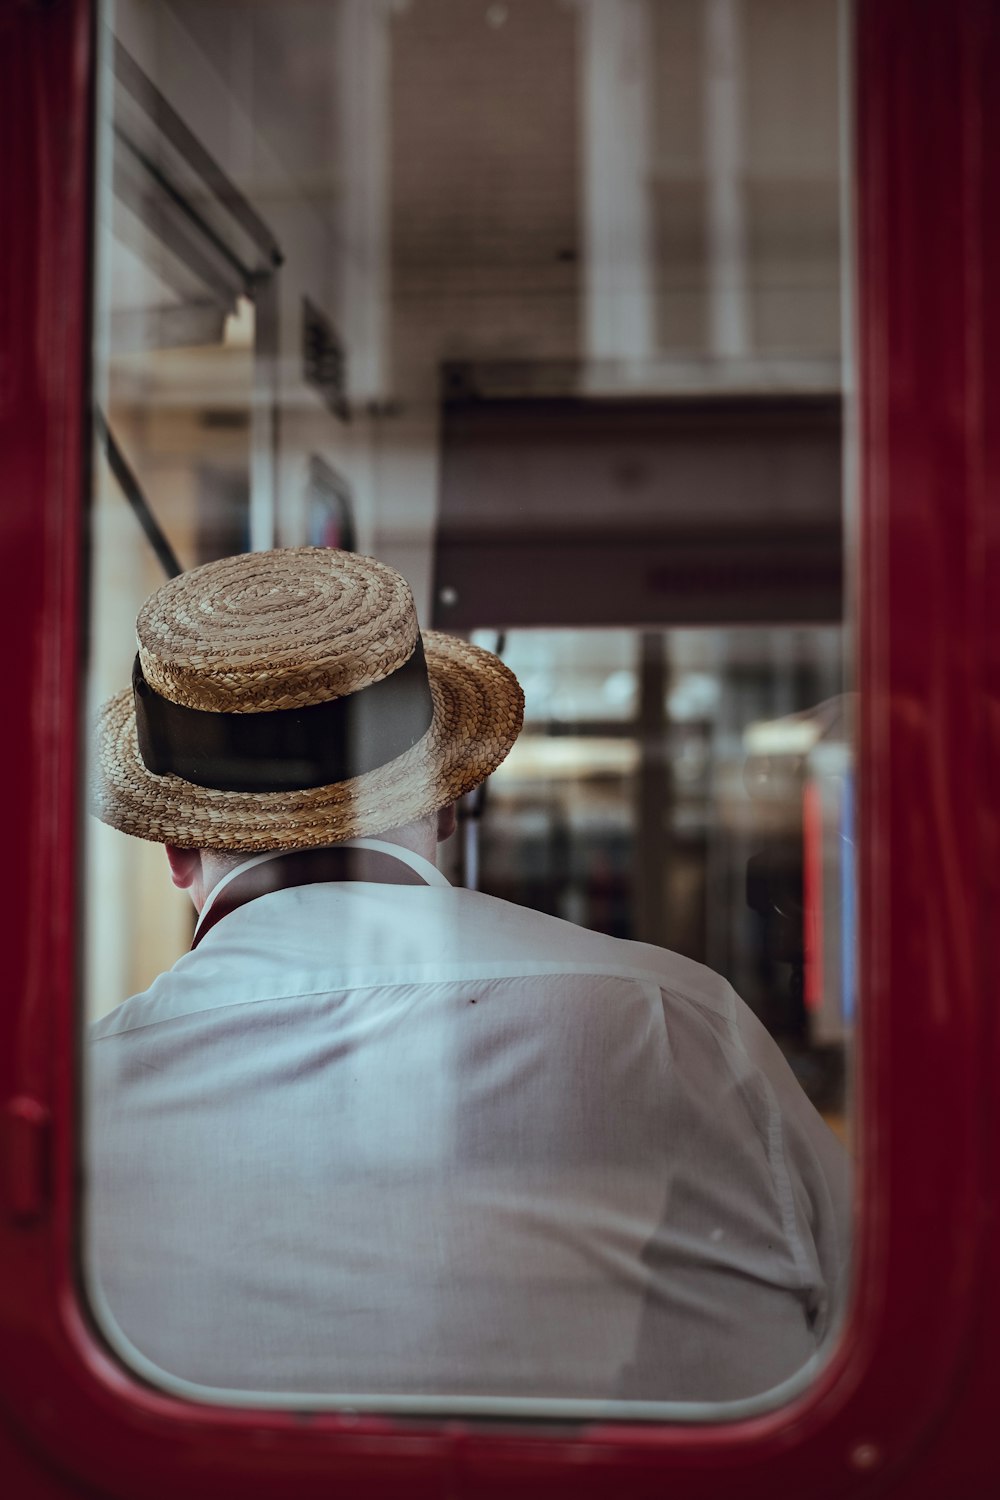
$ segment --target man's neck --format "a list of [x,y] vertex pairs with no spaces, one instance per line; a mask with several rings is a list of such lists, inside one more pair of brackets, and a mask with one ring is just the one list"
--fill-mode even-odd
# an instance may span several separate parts
[[355,882],[424,887],[430,884],[448,884],[419,853],[398,842],[379,839],[347,840],[331,846],[247,856],[243,862],[230,868],[207,894],[200,907],[192,947],[197,946],[205,934],[232,911],[266,895],[293,887],[346,882]]
[[[379,833],[377,837],[379,841],[400,846],[436,865],[437,835],[436,816],[422,819]],[[247,854],[202,850],[201,855],[201,884],[191,893],[196,909],[200,912],[208,893],[231,871],[251,857]]]

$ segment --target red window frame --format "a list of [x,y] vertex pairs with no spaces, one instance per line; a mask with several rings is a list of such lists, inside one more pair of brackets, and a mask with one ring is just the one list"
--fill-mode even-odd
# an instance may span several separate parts
[[650,1495],[741,1496],[982,1493],[998,1477],[989,1364],[1000,1339],[998,1204],[1000,1030],[994,1012],[1000,789],[1000,524],[998,406],[1000,399],[1000,102],[1000,8],[986,0],[859,0],[856,18],[859,395],[862,504],[856,550],[860,588],[860,819],[862,1198],[854,1305],[842,1347],[812,1387],[787,1407],[733,1425],[678,1427],[589,1426],[557,1434],[507,1426],[229,1410],[191,1405],[143,1385],[105,1351],[87,1316],[74,1263],[78,1206],[76,911],[87,475],[94,14],[91,0],[6,0],[0,8],[0,117],[8,137],[0,180],[0,434],[4,583],[0,597],[7,708],[0,752],[7,806],[2,880],[7,987],[0,1013],[0,1468],[20,1500],[68,1495],[310,1497],[362,1487],[366,1496]]

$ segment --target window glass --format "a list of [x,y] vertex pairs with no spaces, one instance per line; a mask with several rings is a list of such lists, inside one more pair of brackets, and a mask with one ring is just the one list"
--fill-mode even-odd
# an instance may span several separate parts
[[100,7],[89,701],[93,723],[85,924],[85,1282],[98,1323],[116,1354],[145,1378],[203,1401],[370,1410],[698,1420],[774,1405],[806,1385],[835,1343],[849,1278],[855,964],[853,715],[844,535],[847,446],[844,8],[834,0],[509,0],[257,0],[116,0]]
[[[839,1134],[845,1136],[845,1048],[853,1014],[853,817],[849,743],[851,702],[841,694],[842,638],[837,626],[785,630],[762,627],[650,631],[512,631],[504,639],[504,654],[526,690],[525,727],[516,745],[489,783],[489,817],[481,811],[480,862],[483,888],[589,928],[674,949],[725,975],[780,1043],[805,1091]],[[484,631],[477,639],[492,647],[497,638]]]

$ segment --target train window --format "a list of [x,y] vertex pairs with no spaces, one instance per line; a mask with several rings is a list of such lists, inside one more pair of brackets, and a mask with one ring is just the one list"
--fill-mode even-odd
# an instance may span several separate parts
[[[239,1406],[584,1419],[715,1421],[776,1407],[806,1389],[836,1345],[850,1281],[855,1016],[854,706],[845,511],[850,482],[845,10],[836,0],[523,1],[117,0],[100,8],[89,693],[95,816],[86,821],[83,1275],[92,1315],[115,1356],[150,1384],[192,1400]],[[377,752],[347,715],[380,703],[417,726]]]

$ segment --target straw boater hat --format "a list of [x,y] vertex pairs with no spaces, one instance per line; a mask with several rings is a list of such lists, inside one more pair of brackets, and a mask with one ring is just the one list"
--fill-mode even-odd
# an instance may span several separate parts
[[410,588],[399,573],[374,559],[323,548],[306,547],[232,556],[175,577],[150,596],[137,616],[138,649],[131,686],[104,704],[96,726],[95,809],[102,821],[137,837],[184,847],[255,852],[313,847],[382,832],[438,810],[480,784],[504,759],[522,726],[523,696],[514,675],[492,654],[439,632],[420,634]]

